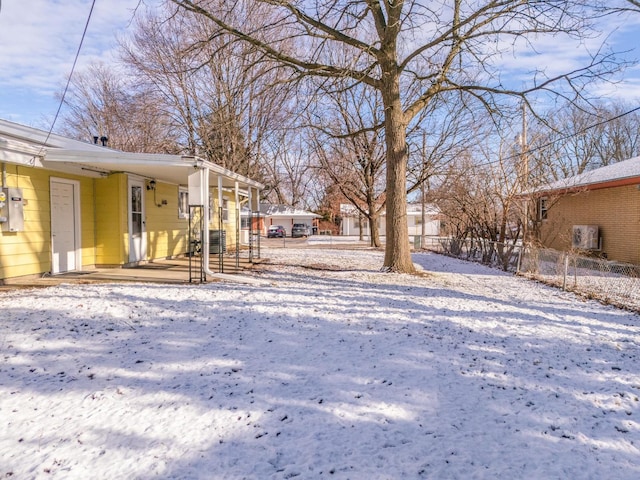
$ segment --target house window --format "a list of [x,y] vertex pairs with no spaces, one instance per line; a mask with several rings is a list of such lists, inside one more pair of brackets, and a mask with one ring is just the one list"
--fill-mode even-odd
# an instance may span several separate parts
[[222,219],[225,223],[229,221],[229,200],[225,198],[223,198],[222,205]]
[[540,198],[538,204],[538,216],[539,220],[543,220],[547,219],[548,209],[548,199],[546,198]]
[[251,218],[249,217],[242,217],[241,220],[241,228],[244,229],[250,229],[251,223]]
[[189,217],[188,188],[179,187],[178,194],[178,214],[179,218],[186,219]]

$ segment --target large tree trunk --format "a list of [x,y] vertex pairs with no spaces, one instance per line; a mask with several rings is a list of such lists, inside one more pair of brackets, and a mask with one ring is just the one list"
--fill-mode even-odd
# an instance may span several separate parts
[[386,186],[387,190],[386,209],[386,239],[384,269],[388,271],[402,273],[414,273],[415,269],[411,258],[406,211],[407,202],[406,187],[406,175],[408,159],[408,152],[406,142],[406,125],[400,97],[399,76],[394,71],[383,87],[382,93],[385,110],[385,128],[387,168]]

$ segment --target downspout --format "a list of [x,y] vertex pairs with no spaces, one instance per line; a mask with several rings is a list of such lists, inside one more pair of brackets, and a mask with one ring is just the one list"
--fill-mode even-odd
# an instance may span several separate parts
[[[206,167],[200,170],[201,174],[201,180],[200,184],[201,192],[201,196],[204,200],[203,211],[205,230],[202,239],[203,271],[211,278],[239,283],[258,284],[266,284],[267,282],[255,278],[238,275],[233,275],[215,272],[210,269],[210,251],[209,238],[210,234],[209,223],[209,179],[210,169]],[[217,180],[220,186],[222,182],[222,177],[220,175]],[[221,189],[219,192],[221,198]]]
[[201,192],[201,197],[203,200],[203,209],[204,231],[201,236],[203,261],[203,269],[206,274],[214,278],[218,273],[211,271],[209,263],[210,259],[210,244],[209,237],[210,239],[209,216],[209,175],[210,169],[207,167],[200,170],[201,178],[200,184]]
[[2,165],[2,188],[8,188],[7,176],[6,163],[3,162]]

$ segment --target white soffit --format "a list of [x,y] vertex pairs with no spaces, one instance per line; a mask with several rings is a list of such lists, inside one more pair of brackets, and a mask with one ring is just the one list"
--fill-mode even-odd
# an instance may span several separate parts
[[143,177],[169,183],[187,185],[188,175],[196,169],[208,167],[211,172],[210,184],[213,188],[217,185],[217,176],[222,175],[224,187],[235,187],[236,181],[243,186],[247,186],[261,189],[265,187],[260,183],[196,157],[164,154],[153,154],[122,152],[105,149],[101,151],[93,151],[58,149],[47,149],[44,157],[46,161],[55,163],[60,162],[80,165],[86,169],[92,169],[111,172],[120,172],[133,174]]

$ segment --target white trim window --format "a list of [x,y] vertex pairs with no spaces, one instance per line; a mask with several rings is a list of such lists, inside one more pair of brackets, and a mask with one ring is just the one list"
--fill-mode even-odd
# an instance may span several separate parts
[[227,198],[223,198],[222,203],[222,219],[225,223],[229,222],[229,201]]
[[546,220],[548,215],[548,199],[545,197],[543,197],[539,199],[538,206],[538,216],[539,220]]
[[178,187],[178,217],[182,219],[188,219],[189,215],[188,188],[184,187]]

